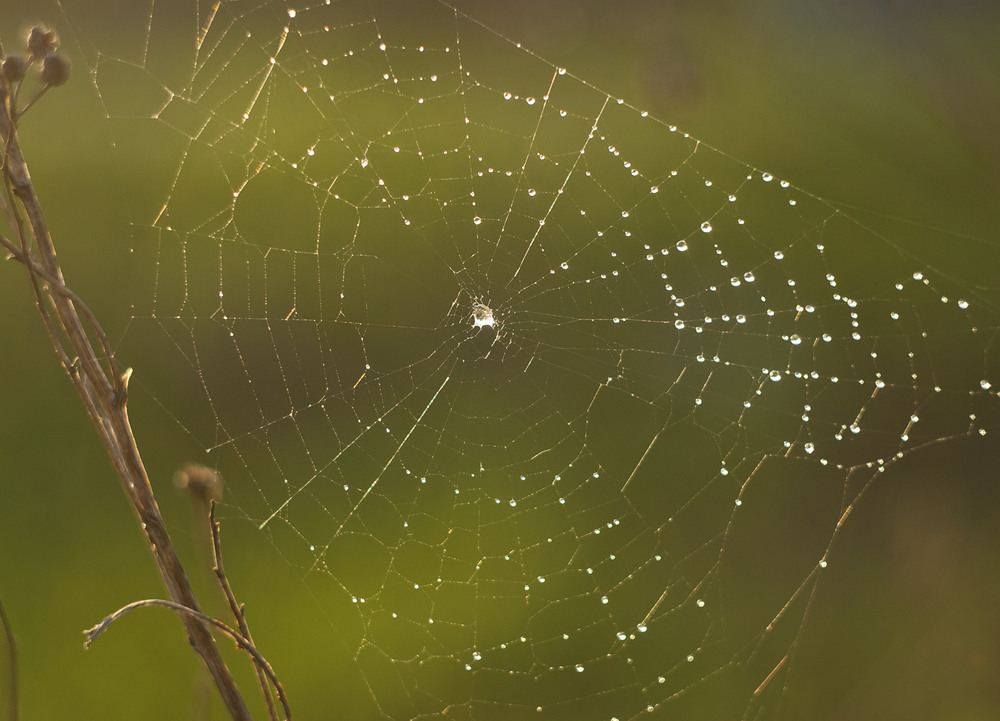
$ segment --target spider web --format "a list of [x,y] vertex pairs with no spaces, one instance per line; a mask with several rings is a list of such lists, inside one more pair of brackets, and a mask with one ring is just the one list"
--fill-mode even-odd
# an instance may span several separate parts
[[749,718],[781,700],[812,600],[841,528],[870,484],[911,451],[950,439],[983,436],[996,412],[996,310],[990,297],[910,253],[902,239],[871,229],[820,197],[731,157],[590,84],[441,2],[397,3],[378,1],[295,6],[263,1],[197,5],[175,15],[160,7],[120,10],[142,32],[116,38],[115,53],[99,53],[92,74],[130,190],[134,299],[124,348],[148,387],[228,478],[228,516],[244,518],[269,539],[322,600],[364,687],[366,717],[631,719],[655,711]]

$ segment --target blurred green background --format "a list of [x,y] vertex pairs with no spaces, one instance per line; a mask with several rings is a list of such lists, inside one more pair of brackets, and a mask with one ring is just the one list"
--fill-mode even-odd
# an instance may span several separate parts
[[[992,289],[997,304],[996,230],[1000,193],[1000,60],[1000,9],[990,2],[699,2],[469,1],[458,7],[593,84],[735,156],[836,203],[859,207],[858,217],[891,216],[895,233],[924,236],[924,225],[944,229],[929,259]],[[83,650],[81,631],[131,599],[163,596],[159,580],[122,493],[79,401],[51,351],[22,269],[10,261],[0,274],[0,357],[5,366],[0,391],[0,591],[19,639],[23,718],[188,718],[212,696],[173,616],[155,609],[126,618],[90,651]],[[1000,522],[996,443],[959,441],[913,454],[880,479],[842,535],[796,651],[796,673],[779,718],[842,719],[886,718],[993,719],[1000,702],[995,680],[1000,670],[1000,621],[994,609],[1000,590]],[[78,59],[70,85],[51,94],[23,120],[20,136],[71,287],[87,300],[115,339],[123,335],[130,314],[123,218],[108,133],[86,72],[86,62]],[[269,547],[235,532],[223,538],[232,584],[247,605],[256,640],[286,682],[298,718],[336,717],[337,698],[351,696],[352,669],[343,669],[339,688],[330,688],[331,669],[317,667],[293,631],[297,606],[313,607],[291,570],[280,578],[281,561],[258,564]],[[129,406],[141,450],[171,531],[200,588],[209,589],[187,502],[169,483],[175,468],[201,453],[146,394],[136,393]],[[76,27],[46,3],[7,2],[0,18],[0,36],[9,51],[24,28],[39,20],[58,27],[72,56]],[[89,32],[101,26],[106,42],[116,41],[118,6],[66,1],[62,7]],[[229,652],[249,698],[253,686],[244,660]],[[193,29],[178,22],[177,43],[191,43]],[[211,718],[224,718],[218,702],[210,700]]]

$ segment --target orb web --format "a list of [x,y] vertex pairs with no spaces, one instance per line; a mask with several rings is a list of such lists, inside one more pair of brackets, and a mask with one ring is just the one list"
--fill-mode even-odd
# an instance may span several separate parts
[[346,643],[372,718],[522,718],[627,719],[663,710],[752,717],[782,695],[818,581],[835,554],[835,538],[868,487],[915,448],[988,433],[997,405],[996,306],[982,290],[958,282],[908,251],[904,239],[871,230],[837,207],[765,170],[741,162],[499,35],[444,3],[408,3],[328,2],[294,7],[261,0],[185,8],[197,41],[178,49],[168,8],[143,9],[136,47],[101,51],[91,72],[130,190],[133,311],[125,343],[147,386],[228,478],[227,517],[252,523],[335,611],[326,618]]

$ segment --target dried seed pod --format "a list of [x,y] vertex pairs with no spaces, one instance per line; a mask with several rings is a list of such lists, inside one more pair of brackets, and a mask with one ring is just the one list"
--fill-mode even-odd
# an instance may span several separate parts
[[54,30],[40,26],[35,26],[30,29],[27,41],[27,47],[33,59],[39,60],[49,55],[55,51],[58,45],[58,36]]
[[196,463],[188,463],[176,472],[173,479],[175,486],[188,491],[195,498],[206,503],[211,500],[222,500],[222,479],[220,474],[215,470]]
[[43,63],[41,75],[42,82],[46,85],[51,86],[59,86],[64,84],[68,79],[71,67],[71,63],[67,57],[60,53],[54,53],[45,56]]
[[24,56],[18,55],[12,55],[5,58],[0,66],[0,71],[8,82],[12,84],[20,81],[25,77],[28,67],[28,61]]

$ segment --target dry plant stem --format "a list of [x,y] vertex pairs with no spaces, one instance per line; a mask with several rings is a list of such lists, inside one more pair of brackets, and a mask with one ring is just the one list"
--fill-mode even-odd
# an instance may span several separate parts
[[[28,271],[38,307],[55,350],[74,384],[105,446],[144,532],[169,595],[175,602],[188,609],[199,609],[198,604],[162,519],[129,424],[126,408],[128,372],[119,373],[100,327],[89,311],[82,311],[87,327],[77,311],[85,306],[74,296],[60,291],[65,285],[53,245],[19,145],[17,131],[12,120],[9,88],[0,79],[0,137],[3,141],[3,180],[8,201],[5,208],[18,235],[21,259]],[[250,721],[250,714],[207,626],[196,616],[186,613],[180,615],[193,647],[198,651],[212,676],[230,716],[236,721]],[[23,209],[37,253],[32,254],[15,198]],[[104,344],[104,367],[95,351],[86,327]],[[35,272],[36,266],[45,272]]]
[[[252,644],[253,640],[247,623],[245,619],[245,605],[238,603],[224,571],[222,560],[220,526],[214,515],[216,503],[214,499],[210,501],[209,522],[213,546],[214,565],[213,569],[225,596],[230,609],[238,625],[241,634]],[[272,721],[278,721],[277,713],[269,686],[263,668],[259,665],[254,665],[263,698],[267,707],[268,717]],[[286,720],[288,717],[287,704],[285,708]]]
[[1,598],[0,600],[0,624],[3,628],[8,650],[8,659],[10,672],[9,684],[8,713],[8,721],[18,721],[19,713],[17,659],[16,641],[13,634],[12,628]]
[[283,707],[286,719],[290,721],[291,716],[285,693],[273,669],[267,661],[256,649],[248,638],[216,619],[200,612],[173,602],[160,599],[145,599],[128,604],[112,614],[104,618],[100,623],[83,633],[88,637],[84,644],[88,648],[111,624],[127,613],[138,608],[150,606],[159,606],[172,609],[184,616],[189,616],[216,628],[234,640],[237,646],[247,652],[253,660],[256,667],[273,683]]

